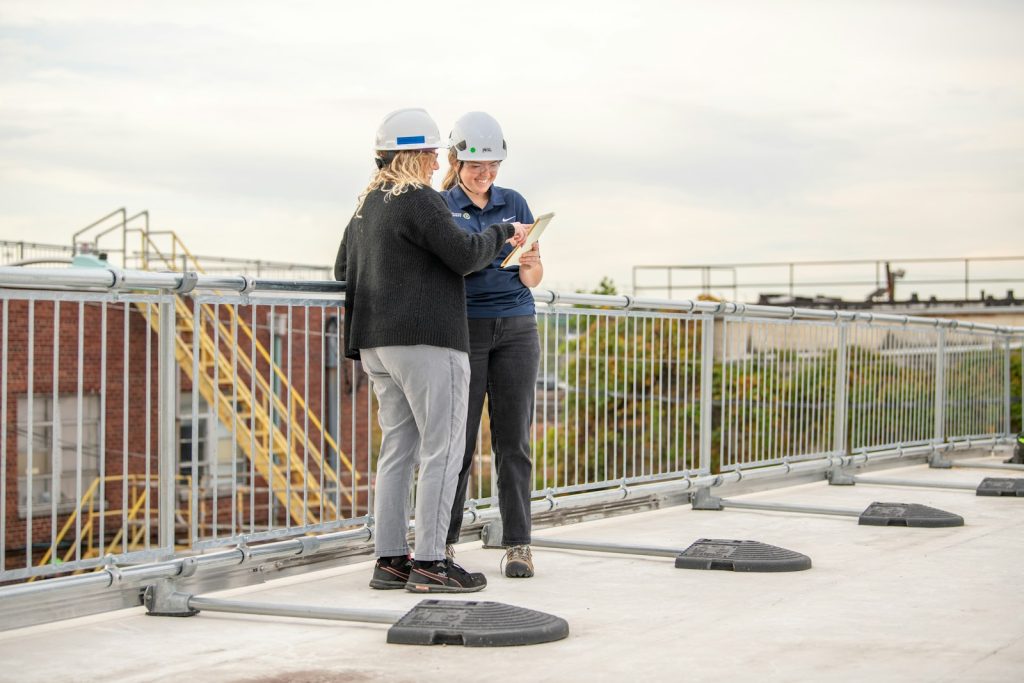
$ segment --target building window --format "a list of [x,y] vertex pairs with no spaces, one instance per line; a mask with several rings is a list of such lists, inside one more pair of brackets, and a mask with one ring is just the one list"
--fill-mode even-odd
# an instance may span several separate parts
[[198,477],[198,485],[202,495],[212,494],[213,486],[222,491],[230,490],[232,483],[232,472],[236,473],[234,481],[240,485],[248,481],[248,461],[239,442],[233,450],[231,429],[224,425],[211,413],[209,405],[201,395],[198,400],[198,413],[194,422],[192,416],[192,392],[182,392],[179,407],[179,474],[189,477],[193,477],[193,442],[196,449],[195,471]]
[[[67,512],[75,508],[79,496],[87,491],[99,474],[100,397],[96,395],[82,395],[80,404],[78,394],[57,396],[32,395],[32,424],[29,424],[29,396],[19,396],[17,402],[18,504],[19,515],[26,516],[30,498],[33,514],[52,511],[55,499],[57,512]],[[78,417],[81,408],[81,445],[79,441]],[[30,465],[29,451],[30,437],[32,451]],[[81,491],[78,491],[80,471]]]

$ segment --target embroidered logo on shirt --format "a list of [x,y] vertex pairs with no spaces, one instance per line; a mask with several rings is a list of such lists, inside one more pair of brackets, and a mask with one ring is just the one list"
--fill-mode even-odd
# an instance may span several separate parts
[[507,222],[512,220],[517,216],[514,214],[511,216],[506,218],[502,218],[501,221],[502,222]]
[[468,212],[456,212],[452,211],[451,214],[453,218],[460,218],[468,220],[470,216]]
[[467,211],[462,214],[462,218],[467,220],[470,219],[470,215]]

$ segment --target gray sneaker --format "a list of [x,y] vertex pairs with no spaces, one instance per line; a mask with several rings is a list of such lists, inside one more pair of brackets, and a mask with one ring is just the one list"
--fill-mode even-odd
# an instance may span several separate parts
[[517,545],[508,548],[504,558],[504,572],[507,577],[514,578],[528,578],[534,576],[534,568],[531,549],[528,545]]

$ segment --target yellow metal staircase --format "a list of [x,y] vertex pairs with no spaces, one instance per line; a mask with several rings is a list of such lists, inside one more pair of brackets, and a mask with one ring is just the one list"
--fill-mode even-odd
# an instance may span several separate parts
[[[353,500],[353,491],[360,478],[351,461],[323,426],[318,416],[308,408],[302,395],[289,383],[288,378],[233,305],[223,304],[217,308],[228,311],[226,320],[209,304],[198,305],[198,312],[182,297],[175,297],[176,360],[209,405],[214,406],[221,424],[236,430],[238,444],[252,462],[257,473],[268,483],[276,499],[287,508],[291,522],[298,525],[315,524],[326,519],[338,519],[338,500],[324,494],[324,489],[336,491],[350,504]],[[156,253],[166,268],[174,268],[179,253],[197,273],[203,269],[174,232],[162,232],[172,239],[172,255],[165,257],[148,233],[145,253]],[[350,484],[346,484],[324,458],[317,444],[305,438],[307,417],[310,427],[322,433],[325,449],[336,452]],[[159,317],[155,304],[138,304],[153,330],[159,330]],[[257,361],[239,348],[243,345],[255,349]],[[198,377],[192,348],[199,350]],[[275,422],[278,417],[288,421],[283,427]],[[260,360],[267,366],[262,372],[256,365]],[[277,381],[282,397],[273,387],[273,379]],[[145,268],[152,266],[147,257]]]

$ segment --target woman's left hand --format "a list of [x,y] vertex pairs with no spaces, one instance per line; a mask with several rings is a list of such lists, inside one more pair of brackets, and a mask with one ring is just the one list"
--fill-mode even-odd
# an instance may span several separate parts
[[541,262],[539,242],[535,242],[531,249],[521,254],[519,276],[521,282],[528,287],[535,287],[539,285],[543,277],[543,267]]
[[531,249],[521,254],[520,259],[520,267],[523,268],[528,269],[536,267],[540,265],[540,251],[539,242],[535,242],[531,248]]

